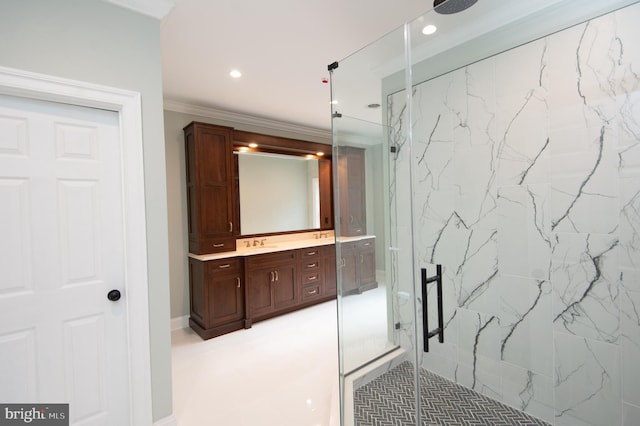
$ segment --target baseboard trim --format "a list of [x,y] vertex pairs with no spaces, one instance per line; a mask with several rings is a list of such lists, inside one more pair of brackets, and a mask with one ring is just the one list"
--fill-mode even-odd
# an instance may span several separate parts
[[173,415],[168,416],[157,421],[153,423],[153,426],[176,426],[178,425],[177,420]]
[[175,330],[187,328],[189,327],[189,317],[190,316],[186,315],[185,316],[177,317],[171,319],[171,331]]

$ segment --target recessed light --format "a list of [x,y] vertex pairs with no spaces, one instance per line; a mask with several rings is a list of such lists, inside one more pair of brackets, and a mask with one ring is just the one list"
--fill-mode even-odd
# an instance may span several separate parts
[[239,152],[248,152],[249,150],[249,148],[247,147],[241,147],[237,150],[239,150]]
[[311,154],[307,154],[305,157],[308,159],[314,159],[315,157],[315,156]]
[[249,146],[251,148],[257,148],[258,146],[258,144],[256,143],[249,143],[248,147]]
[[426,35],[430,35],[435,33],[437,31],[437,27],[435,25],[429,24],[430,25],[426,25],[422,30],[422,33]]
[[324,152],[320,152],[320,151],[315,154],[318,156],[324,156]]
[[239,70],[235,69],[228,74],[233,78],[239,78],[243,75],[242,74]]

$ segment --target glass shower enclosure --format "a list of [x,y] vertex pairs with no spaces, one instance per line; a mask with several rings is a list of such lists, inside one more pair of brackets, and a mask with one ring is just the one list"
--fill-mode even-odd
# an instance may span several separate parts
[[416,424],[433,423],[429,387],[440,379],[529,415],[543,425],[640,424],[640,347],[640,122],[640,29],[640,6],[637,1],[531,0],[481,0],[459,13],[447,14],[431,10],[344,59],[329,65],[331,85],[340,355],[341,425]]

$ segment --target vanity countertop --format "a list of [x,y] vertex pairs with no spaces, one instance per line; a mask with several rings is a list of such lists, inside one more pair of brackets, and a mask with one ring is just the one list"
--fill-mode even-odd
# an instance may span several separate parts
[[223,252],[210,254],[200,255],[189,253],[189,257],[202,261],[222,259],[242,256],[242,257],[303,248],[335,244],[336,243],[356,241],[375,237],[370,235],[366,235],[353,237],[341,237],[335,238],[332,231],[320,237],[313,233],[309,235],[302,235],[303,238],[299,238],[293,239],[289,236],[274,236],[262,238],[256,237],[257,238],[238,239],[236,251]]

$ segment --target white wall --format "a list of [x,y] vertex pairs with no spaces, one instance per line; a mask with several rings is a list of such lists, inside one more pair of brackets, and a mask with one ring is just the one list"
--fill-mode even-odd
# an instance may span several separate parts
[[151,365],[152,369],[153,419],[158,420],[172,414],[170,337],[169,330],[169,282],[167,228],[167,210],[161,76],[159,21],[98,0],[1,0],[0,5],[0,65],[8,67],[131,90],[141,93],[142,105],[146,215],[148,242]]

